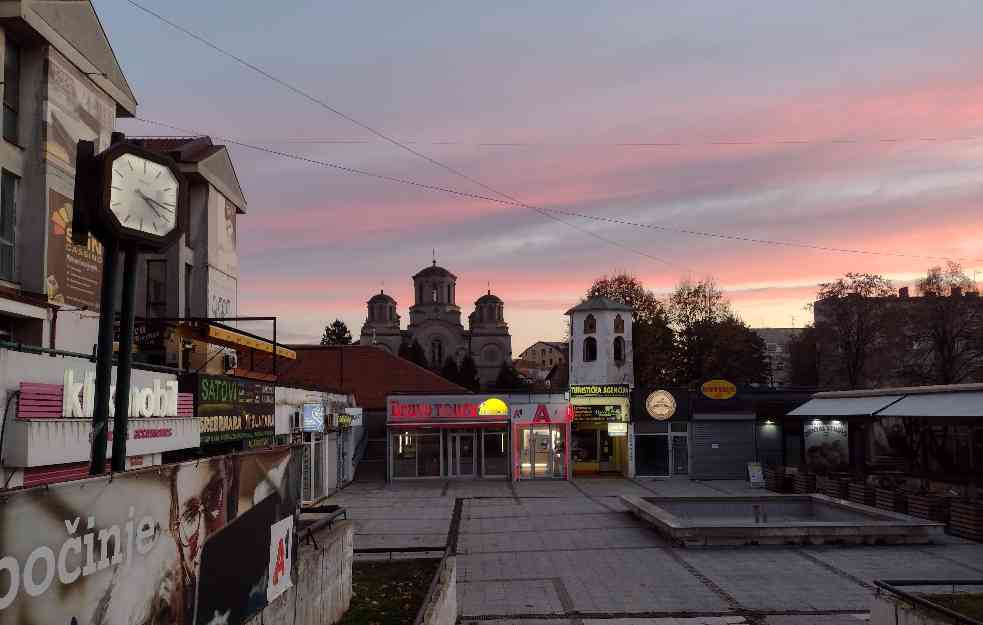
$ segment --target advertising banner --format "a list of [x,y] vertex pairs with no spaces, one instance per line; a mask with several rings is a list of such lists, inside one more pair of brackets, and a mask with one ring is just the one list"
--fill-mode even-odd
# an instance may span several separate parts
[[243,441],[247,448],[268,445],[273,440],[275,392],[273,384],[244,379],[206,375],[198,375],[196,394],[196,414],[201,420],[201,445]]
[[831,422],[821,422],[815,421],[805,423],[803,427],[806,462],[811,470],[821,472],[846,471],[849,467],[848,429],[846,424],[837,421]]
[[191,625],[195,623],[240,623],[267,604],[269,553],[266,544],[256,545],[256,527],[267,537],[276,523],[292,516],[298,502],[299,458],[291,447],[260,452],[210,458],[195,462],[164,466],[7,493],[0,509],[0,625],[50,624],[103,625]]
[[114,128],[116,105],[110,97],[95,86],[58,53],[52,52],[48,57],[47,77],[48,75],[45,129],[45,155],[47,161],[69,176],[74,176],[76,160],[77,141],[81,139],[94,141],[96,154],[107,148]]
[[584,405],[575,405],[572,406],[573,412],[573,420],[576,422],[613,422],[624,421],[624,410],[622,405],[618,404]]
[[99,308],[103,252],[102,245],[92,236],[87,245],[76,245],[71,241],[73,210],[72,200],[53,190],[49,190],[49,209],[46,288],[49,303],[87,309],[97,312]]
[[303,431],[310,432],[323,432],[325,424],[323,404],[317,403],[306,403],[303,405],[302,420],[303,418],[302,427]]

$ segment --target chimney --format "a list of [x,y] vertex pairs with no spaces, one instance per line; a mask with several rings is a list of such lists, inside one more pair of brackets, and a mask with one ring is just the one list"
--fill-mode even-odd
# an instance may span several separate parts
[[962,288],[958,286],[952,286],[951,289],[951,296],[955,298],[958,298],[962,296]]
[[904,287],[899,288],[899,298],[908,298],[909,296],[909,287],[906,286]]

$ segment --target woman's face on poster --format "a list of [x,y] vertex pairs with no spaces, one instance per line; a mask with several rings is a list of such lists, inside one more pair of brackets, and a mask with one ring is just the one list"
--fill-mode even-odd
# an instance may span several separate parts
[[178,511],[177,528],[177,536],[192,571],[196,571],[199,563],[202,546],[207,537],[226,524],[226,485],[223,472],[211,463],[202,463],[197,466],[192,464],[180,466],[177,470],[176,485]]

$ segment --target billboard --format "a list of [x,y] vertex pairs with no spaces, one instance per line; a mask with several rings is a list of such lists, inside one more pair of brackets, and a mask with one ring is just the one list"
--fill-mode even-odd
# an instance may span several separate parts
[[849,462],[848,429],[846,423],[835,421],[827,422],[813,421],[805,423],[803,427],[806,462],[811,470],[823,473],[849,470]]
[[219,457],[6,493],[0,512],[0,625],[38,625],[54,623],[85,625],[128,625],[240,623],[266,604],[270,550],[266,544],[257,544],[256,535],[271,537],[271,529],[294,514],[298,499],[300,459],[293,448],[285,447],[261,452]]
[[49,207],[46,287],[48,302],[95,311],[99,311],[103,252],[102,245],[93,237],[89,237],[88,245],[77,245],[72,242],[73,203],[71,199],[49,188]]
[[208,265],[233,278],[238,278],[238,270],[236,206],[219,193],[211,193],[209,197],[208,234]]
[[46,160],[68,176],[73,178],[75,171],[77,142],[81,139],[94,141],[96,154],[108,147],[114,126],[116,106],[112,98],[97,88],[58,53],[53,52],[48,55],[48,72],[45,129],[44,135]]
[[198,375],[196,387],[196,414],[201,420],[201,445],[243,441],[246,448],[270,445],[274,435],[274,420],[275,390],[272,384],[258,381],[220,376]]

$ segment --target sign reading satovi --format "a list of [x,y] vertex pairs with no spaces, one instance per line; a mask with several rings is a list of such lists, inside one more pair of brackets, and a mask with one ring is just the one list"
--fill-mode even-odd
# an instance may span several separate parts
[[727,380],[719,379],[714,379],[703,383],[701,387],[701,391],[703,395],[711,399],[720,400],[725,400],[730,399],[736,395],[737,389],[735,385]]
[[245,441],[248,448],[268,443],[274,435],[274,387],[266,383],[238,378],[204,375],[199,375],[196,390],[196,413],[201,421],[201,441],[203,445],[224,442]]

